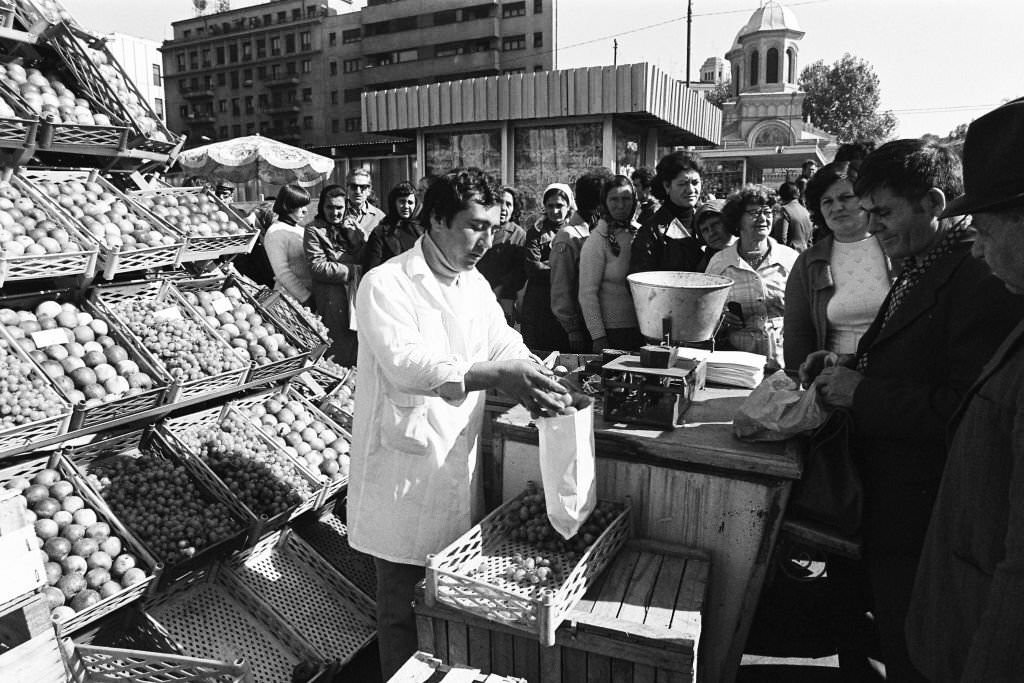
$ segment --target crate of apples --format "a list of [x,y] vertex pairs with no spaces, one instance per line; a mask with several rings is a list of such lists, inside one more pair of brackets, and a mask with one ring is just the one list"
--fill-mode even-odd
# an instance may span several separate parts
[[0,287],[8,280],[50,278],[67,275],[91,276],[94,270],[97,250],[88,239],[83,236],[72,222],[48,205],[47,201],[16,176],[7,181],[0,181],[0,261],[6,262],[6,268],[0,269]]
[[73,170],[42,170],[28,169],[19,171],[20,175],[82,226],[81,232],[95,242],[99,248],[98,262],[100,271],[105,279],[111,279],[118,273],[178,264],[184,243],[183,236],[175,232],[130,200],[95,171]]
[[[129,351],[128,344],[105,320],[69,302],[58,303],[55,292],[25,308],[0,308],[0,322],[6,334],[34,361],[61,393],[76,409],[70,428],[75,429],[93,426],[161,405],[167,385],[144,359]],[[17,305],[18,298],[14,297],[7,302]]]
[[282,331],[264,313],[255,301],[238,287],[222,282],[214,284],[214,289],[186,282],[177,284],[183,297],[236,352],[255,365],[246,381],[253,382],[277,379],[297,373],[304,367],[309,356],[308,350],[302,349],[298,341]]
[[56,457],[6,469],[0,475],[5,481],[5,488],[17,490],[25,501],[27,519],[32,523],[43,560],[47,584],[42,590],[60,634],[70,633],[141,597],[154,579],[159,565],[117,520],[107,514],[106,509],[90,490],[75,476],[72,466],[66,460]]
[[61,397],[43,373],[17,344],[4,335],[0,335],[0,455],[19,449],[29,444],[60,435],[67,430],[72,413],[71,404]]
[[256,230],[219,199],[202,188],[163,188],[130,192],[129,196],[156,217],[187,237],[181,260],[190,261],[215,259],[226,254],[249,253],[254,245],[258,234]]
[[139,429],[109,436],[102,441],[75,448],[70,456],[80,475],[130,531],[167,567],[175,567],[175,576],[193,566],[200,566],[210,554],[225,554],[240,546],[250,528],[244,520],[244,509],[222,496],[203,468],[173,450],[159,437],[149,438]]

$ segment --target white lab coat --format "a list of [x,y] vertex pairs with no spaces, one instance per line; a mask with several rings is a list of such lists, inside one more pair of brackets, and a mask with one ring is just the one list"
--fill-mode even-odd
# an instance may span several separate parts
[[460,382],[474,362],[530,357],[520,335],[510,328],[485,278],[475,270],[460,274],[455,285],[443,285],[426,265],[420,239],[413,248],[375,268],[362,280],[357,294],[356,311],[359,334],[358,370],[347,508],[350,545],[357,550],[393,562],[425,566],[426,555],[440,551],[482,517],[482,483],[477,460],[485,397],[483,391],[470,392],[463,400],[448,402],[435,392],[445,382]]

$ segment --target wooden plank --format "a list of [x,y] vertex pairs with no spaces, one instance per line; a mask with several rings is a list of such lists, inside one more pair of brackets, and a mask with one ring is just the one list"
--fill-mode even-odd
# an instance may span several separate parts
[[634,112],[645,111],[646,99],[646,93],[649,86],[647,77],[648,71],[645,63],[631,65],[630,72],[631,87],[630,92],[630,111]]
[[558,645],[551,647],[540,647],[540,660],[539,664],[540,672],[539,683],[561,683],[562,660],[564,648]]
[[463,80],[447,81],[448,93],[447,98],[450,103],[450,120],[446,123],[455,124],[465,121],[463,106],[464,106],[463,87],[467,82]]
[[587,114],[596,114],[602,111],[601,105],[602,101],[603,83],[603,67],[592,67],[588,69],[588,97]]
[[607,683],[611,678],[611,659],[607,656],[594,654],[590,654],[587,659],[587,679],[588,683]]
[[662,556],[650,553],[641,553],[638,558],[618,615],[619,620],[631,623],[644,624],[646,616],[647,606],[653,593],[662,561]]
[[548,83],[550,72],[542,71],[532,73],[534,104],[534,111],[533,116],[539,118],[553,117],[553,115],[549,106],[548,95]]
[[628,498],[631,504],[631,523],[635,534],[637,530],[647,528],[651,523],[647,518],[646,498],[648,497],[650,472],[648,468],[638,467],[634,464],[605,458],[598,458],[596,463],[597,494],[599,499],[622,500]]
[[616,101],[615,108],[612,113],[625,113],[630,111],[631,101],[631,72],[628,65],[624,65],[616,68]]
[[397,104],[397,123],[399,128],[404,130],[410,128],[409,118],[410,102],[416,101],[411,95],[411,88],[405,87],[398,90],[396,102]]
[[646,664],[635,664],[633,671],[633,683],[655,683],[655,679],[656,673],[654,667]]
[[580,650],[566,648],[562,657],[562,683],[587,683],[586,675],[587,669],[587,654]]
[[437,83],[438,92],[439,112],[438,125],[449,125],[451,122],[451,87],[449,83]]
[[495,76],[497,104],[497,112],[496,117],[500,120],[508,120],[510,116],[511,88],[512,80],[512,75],[505,75]]
[[602,68],[602,86],[600,110],[593,113],[609,114],[614,113],[617,101],[616,88],[617,82],[616,67],[610,66],[606,66]]
[[448,635],[447,635],[449,622],[444,620],[437,620],[434,624],[434,643],[431,652],[437,657],[444,661],[449,661]]
[[686,572],[679,593],[676,604],[676,609],[682,611],[700,612],[703,608],[706,594],[709,570],[709,562],[694,559],[687,562]]
[[491,671],[506,675],[514,674],[514,664],[513,637],[508,633],[495,631],[491,633]]
[[602,593],[597,596],[591,614],[597,616],[617,618],[624,598],[629,587],[630,580],[639,557],[635,551],[624,551],[614,560],[611,568],[606,571],[608,577],[604,584]]
[[434,622],[440,619],[422,614],[417,610],[416,615],[417,640],[418,648],[422,651],[429,652],[433,650],[435,640],[434,637]]
[[513,636],[513,668],[512,673],[529,681],[535,681],[539,679],[539,671],[540,647],[536,639],[525,636]]
[[430,105],[429,88],[425,87],[416,87],[418,106],[418,119],[416,125],[418,127],[424,127],[430,125]]
[[448,622],[448,654],[447,663],[451,665],[461,665],[465,666],[470,664],[467,625],[463,623]]
[[673,616],[676,610],[677,598],[686,567],[687,560],[680,558],[663,556],[663,561],[657,583],[651,597],[647,614],[644,623],[649,626],[659,627],[667,629],[671,627]]
[[467,626],[467,631],[469,664],[486,672],[491,671],[491,638],[490,631],[486,629],[473,626]]
[[523,112],[524,108],[524,82],[525,74],[511,74],[506,77],[509,79],[509,107],[506,118],[512,120],[524,118]]
[[634,663],[618,659],[611,659],[610,679],[611,683],[633,683],[634,679],[633,675],[634,667]]
[[498,101],[499,85],[497,76],[490,76],[485,79],[485,95],[487,116],[488,120],[502,120],[498,113]]

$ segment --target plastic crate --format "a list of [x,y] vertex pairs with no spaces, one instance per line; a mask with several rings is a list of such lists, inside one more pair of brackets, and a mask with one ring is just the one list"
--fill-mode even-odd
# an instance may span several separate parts
[[0,97],[10,105],[15,111],[16,117],[0,117],[0,147],[25,150],[24,158],[28,158],[35,147],[36,135],[39,123],[39,117],[25,104],[20,95],[4,82],[0,81]]
[[[216,276],[212,277],[178,281],[174,285],[182,292],[223,291],[230,287],[234,287],[240,291],[243,301],[253,306],[264,321],[267,326],[282,334],[291,345],[300,351],[294,356],[260,365],[254,362],[245,380],[246,384],[268,383],[287,379],[301,372],[307,365],[309,361],[314,361],[321,356],[327,345],[322,343],[314,347],[309,346],[302,340],[292,335],[287,326],[282,324],[281,319],[265,309],[231,276],[225,277]],[[197,315],[205,315],[199,308],[192,307]]]
[[49,219],[68,232],[71,241],[77,245],[79,250],[74,252],[37,255],[6,256],[4,252],[0,252],[0,288],[8,281],[39,279],[50,279],[62,276],[82,276],[90,279],[95,271],[95,265],[98,251],[94,243],[83,235],[72,221],[67,218],[45,197],[32,186],[15,175],[10,178],[10,184],[23,195],[31,199],[39,209],[43,211]]
[[124,318],[117,312],[118,306],[132,299],[154,300],[178,307],[182,315],[192,321],[207,337],[210,343],[220,348],[225,356],[238,357],[230,346],[187,304],[173,285],[156,281],[94,287],[91,296],[92,304],[112,322],[132,344],[136,352],[145,357],[151,366],[159,369],[161,375],[171,386],[166,402],[170,403],[214,393],[241,385],[249,371],[248,365],[192,380],[180,381],[174,379],[164,364],[131,330]]
[[[568,553],[540,550],[531,544],[513,539],[506,517],[531,492],[527,490],[493,511],[479,523],[439,553],[428,555],[426,569],[426,602],[429,607],[439,602],[537,636],[542,645],[549,646],[555,644],[555,630],[627,539],[630,531],[630,505],[613,503],[618,513],[609,525],[578,559]],[[539,585],[524,586],[503,577],[516,554],[525,556],[540,554],[550,559],[556,574],[561,580],[555,589]]]
[[[251,666],[254,680],[258,683],[280,683],[291,680],[295,666],[307,662],[321,669],[324,664],[314,648],[271,609],[262,598],[253,593],[231,572],[225,571],[220,564],[209,568],[197,569],[162,594],[155,596],[146,603],[146,610],[186,652],[193,656],[232,661],[245,654]],[[318,604],[322,596],[303,591],[295,593],[292,598]]]
[[118,247],[109,247],[103,239],[92,235],[61,207],[59,207],[69,220],[75,221],[81,232],[98,250],[97,271],[105,280],[110,280],[120,273],[158,268],[167,266],[178,267],[184,245],[184,237],[127,197],[94,169],[79,169],[69,170],[24,168],[19,171],[19,176],[33,184],[48,182],[59,184],[72,181],[96,183],[123,203],[131,213],[149,223],[163,235],[172,237],[175,241],[171,244],[145,247],[126,251]]
[[[13,453],[22,451],[32,445],[61,435],[67,432],[72,414],[72,408],[69,402],[62,398],[53,386],[47,380],[47,385],[52,392],[53,400],[60,404],[60,413],[31,422],[0,429],[0,459]],[[18,344],[10,344],[8,350],[23,361],[32,365],[31,372],[36,378],[46,378],[44,374]]]
[[58,0],[13,0],[15,16],[18,22],[25,31],[37,36],[51,26],[67,20],[77,27],[77,23]]
[[349,547],[347,526],[343,520],[332,512],[328,511],[317,519],[300,523],[295,529],[330,564],[369,597],[373,598],[376,594],[376,573],[372,557]]
[[[230,254],[249,253],[255,245],[259,233],[233,210],[217,197],[200,187],[160,187],[131,191],[127,195],[137,202],[144,199],[172,198],[205,195],[212,204],[228,215],[230,220],[241,232],[230,235],[212,235],[204,236],[180,230],[185,234],[185,247],[182,253],[182,261],[198,261],[211,260]],[[159,216],[158,211],[152,211],[153,214]]]
[[185,415],[164,419],[158,426],[158,432],[168,443],[187,453],[208,472],[208,478],[216,481],[218,494],[230,498],[234,506],[244,510],[246,522],[258,530],[252,535],[254,539],[281,527],[302,514],[317,507],[322,499],[322,490],[317,477],[302,464],[277,446],[271,438],[257,429],[257,436],[268,448],[282,456],[292,465],[294,472],[310,486],[311,494],[300,503],[284,510],[271,517],[267,517],[256,512],[246,503],[216,474],[199,454],[199,450],[194,440],[198,431],[218,428],[223,419],[230,416],[245,420],[245,416],[228,404],[221,407],[216,407]]
[[[316,507],[322,507],[331,501],[335,500],[340,493],[346,489],[348,482],[347,474],[338,477],[333,479],[326,474],[307,467],[308,471],[318,478],[321,483],[321,490]],[[335,422],[294,390],[293,385],[289,384],[284,390],[286,399],[298,401],[314,418],[323,422],[351,445],[352,437],[350,433]],[[263,405],[268,399],[281,393],[278,388],[270,391],[238,399],[232,401],[231,405],[245,415],[251,407]],[[277,437],[268,429],[261,424],[257,424],[260,430],[267,434],[268,438],[276,442]]]
[[[76,470],[79,478],[102,501],[104,506],[109,509],[102,492],[94,489],[87,477],[92,468],[119,454],[126,454],[132,457],[139,457],[143,451],[184,466],[203,497],[209,501],[224,502],[237,528],[233,534],[198,549],[193,557],[180,561],[173,561],[154,550],[147,544],[142,534],[138,534],[139,543],[147,548],[150,556],[157,558],[163,568],[160,584],[165,586],[195,568],[228,555],[243,546],[252,529],[248,526],[244,510],[222,496],[217,482],[210,478],[207,470],[186,455],[180,454],[158,438],[148,434],[143,430],[132,430],[119,433],[102,435],[91,443],[69,449],[67,459]],[[126,518],[120,521],[130,531],[135,524],[135,520]]]
[[154,587],[162,571],[162,566],[147,549],[109,508],[101,497],[86,483],[79,470],[65,457],[55,452],[49,455],[5,467],[0,472],[0,481],[7,482],[16,477],[31,477],[46,468],[57,470],[65,480],[71,482],[74,494],[82,498],[88,507],[95,512],[98,520],[108,524],[112,535],[120,538],[122,542],[122,552],[128,552],[136,557],[137,565],[146,572],[146,578],[138,583],[124,588],[116,594],[108,597],[62,621],[54,620],[54,625],[59,635],[69,634],[140,598]]
[[[71,404],[71,400],[58,384],[51,382],[58,394],[73,407],[68,430],[93,429],[101,430],[106,424],[161,405],[167,393],[168,383],[161,380],[163,374],[152,366],[148,362],[104,315],[86,301],[79,309],[107,323],[109,335],[129,353],[129,359],[137,363],[154,381],[154,387],[134,395],[91,406],[80,403]],[[14,310],[33,310],[41,302],[51,300],[59,303],[70,302],[75,303],[71,290],[46,290],[34,293],[0,298],[0,308],[10,308]],[[9,339],[8,331],[1,330],[0,337]],[[42,368],[36,364],[41,373]]]
[[[375,607],[372,601],[327,563],[305,542],[289,529],[269,535],[253,547],[233,557],[224,569],[260,598],[326,660],[346,663],[374,638],[376,625]],[[316,600],[305,599],[315,594]]]
[[268,311],[281,326],[288,330],[293,337],[301,341],[307,348],[314,349],[321,346],[324,350],[330,343],[329,337],[318,329],[317,322],[310,313],[303,312],[305,309],[288,296],[279,291],[264,289],[257,294],[256,298],[264,310]]
[[228,662],[161,653],[88,645],[72,645],[65,657],[69,683],[106,683],[114,681],[123,681],[127,683],[149,683],[156,681],[171,683],[179,682],[210,683],[247,683],[252,681],[252,674],[244,659]]

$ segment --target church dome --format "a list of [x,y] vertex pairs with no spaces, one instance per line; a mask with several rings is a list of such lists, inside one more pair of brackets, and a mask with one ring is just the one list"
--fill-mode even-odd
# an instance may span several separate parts
[[793,11],[774,0],[768,0],[765,4],[754,12],[746,24],[737,34],[734,44],[738,46],[742,37],[761,31],[789,30],[803,33]]

